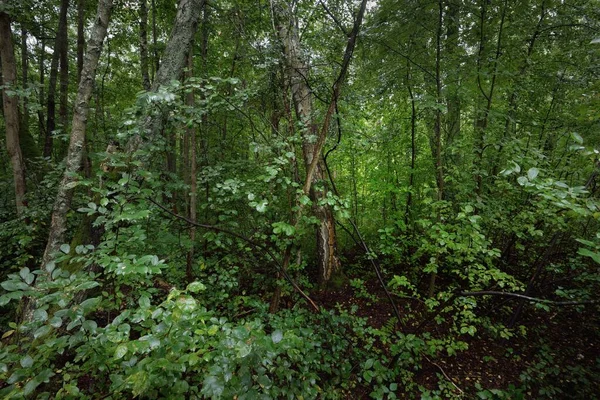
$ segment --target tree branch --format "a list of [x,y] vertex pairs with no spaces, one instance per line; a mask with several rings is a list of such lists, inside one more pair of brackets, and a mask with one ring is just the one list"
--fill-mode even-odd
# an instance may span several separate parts
[[486,296],[488,295],[515,298],[537,303],[541,303],[553,305],[558,306],[571,306],[576,305],[595,304],[599,304],[600,300],[591,300],[569,301],[557,301],[532,297],[516,293],[496,291],[479,291],[475,292],[458,292],[456,296],[461,297]]
[[172,211],[166,207],[149,198],[148,199],[151,203],[170,215],[191,225],[205,229],[226,234],[240,239],[261,250],[273,260],[277,269],[300,295],[318,312],[319,308],[314,302],[293,280],[282,267],[279,261],[267,247],[252,240],[240,234],[217,226],[198,223]]

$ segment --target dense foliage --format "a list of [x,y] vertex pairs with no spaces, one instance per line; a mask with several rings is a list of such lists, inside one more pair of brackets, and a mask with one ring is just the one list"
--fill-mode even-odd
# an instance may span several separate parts
[[[363,22],[358,1],[197,1],[202,6],[187,65],[170,82],[159,82],[159,70],[170,63],[162,57],[181,24],[174,0],[115,0],[90,99],[81,166],[72,174],[66,159],[75,122],[82,58],[78,48],[92,34],[97,2],[45,0],[0,3],[0,22],[11,24],[17,81],[3,83],[2,144],[0,162],[0,395],[4,398],[261,398],[588,399],[600,394],[599,305],[600,279],[600,107],[600,16],[597,0],[515,2],[441,0],[433,2],[382,0],[367,3]],[[25,164],[25,201],[21,205],[14,175],[9,98],[18,98],[20,148]],[[72,193],[59,252],[44,256],[49,236],[55,230],[59,187]],[[339,262],[340,270],[323,279],[324,257]],[[304,115],[298,92],[304,87],[310,98],[310,116]],[[310,177],[311,150],[317,149],[315,175]],[[61,28],[60,9],[66,13],[66,25]],[[11,65],[3,59],[2,76]]]

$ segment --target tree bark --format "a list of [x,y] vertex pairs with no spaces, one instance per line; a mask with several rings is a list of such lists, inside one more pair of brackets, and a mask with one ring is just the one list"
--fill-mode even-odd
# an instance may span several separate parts
[[[189,145],[190,156],[189,161],[190,192],[189,205],[189,218],[193,223],[197,223],[197,165],[196,142],[196,131],[193,127],[186,130],[186,135],[189,137],[186,141]],[[187,255],[186,275],[188,282],[192,282],[194,277],[193,272],[193,264],[195,252],[196,226],[191,223],[189,231],[191,245]],[[193,77],[193,52],[191,49],[188,58],[188,69],[187,74],[188,78]],[[195,105],[194,92],[192,91],[186,96],[186,104],[191,107]]]
[[[273,13],[276,20],[276,26],[278,37],[282,43],[285,63],[285,75],[290,84],[296,115],[300,121],[303,146],[303,153],[306,169],[306,179],[302,191],[313,199],[313,211],[320,222],[316,230],[317,242],[317,254],[320,285],[324,287],[330,282],[332,277],[341,272],[340,264],[337,254],[337,242],[333,212],[330,206],[319,204],[319,200],[324,199],[328,190],[324,187],[318,188],[314,183],[324,181],[326,168],[321,154],[326,139],[330,124],[348,69],[351,60],[366,7],[366,0],[362,0],[354,24],[353,29],[348,38],[340,72],[332,87],[332,97],[324,116],[322,126],[320,130],[314,120],[312,102],[312,94],[306,80],[309,70],[308,64],[302,54],[297,21],[292,14],[289,5],[284,1],[278,1],[273,6]],[[283,258],[288,258],[291,249],[289,245]]]
[[151,80],[154,82],[156,74],[158,70],[160,65],[160,61],[158,53],[157,40],[156,12],[156,5],[155,0],[151,0],[152,14],[152,27],[153,53],[152,76]]
[[[59,62],[60,66],[60,84],[59,107],[59,119],[63,133],[66,133],[68,128],[68,95],[69,73],[68,44],[68,30],[67,28],[66,13],[63,29],[60,33],[62,42],[60,50]],[[61,157],[64,151],[61,145]],[[68,8],[68,0],[67,5]]]
[[149,90],[151,86],[149,74],[148,53],[147,29],[148,15],[147,4],[146,0],[140,0],[140,60],[141,68],[142,84],[145,90]]
[[[162,57],[162,61],[158,70],[150,91],[156,91],[162,86],[168,85],[171,81],[179,79],[187,60],[187,55],[194,37],[198,23],[199,17],[205,0],[180,0],[178,6],[176,18],[173,30]],[[167,117],[167,113],[158,118],[148,119],[145,124],[145,129],[151,138],[159,135]],[[129,153],[134,152],[142,143],[142,137],[137,135],[128,142],[127,149]]]
[[89,110],[89,103],[94,86],[95,78],[103,43],[106,35],[111,9],[113,5],[113,0],[99,0],[96,19],[88,44],[81,77],[75,104],[69,145],[64,175],[59,186],[52,214],[52,218],[47,245],[42,260],[42,270],[45,271],[45,266],[59,249],[61,244],[65,242],[66,221],[67,213],[70,207],[73,191],[73,186],[77,180],[77,173],[80,169],[84,152],[84,146],[86,127]]
[[[27,41],[28,33],[24,26],[21,26],[21,58],[22,80],[22,89],[26,90],[28,86],[28,65],[29,67],[28,54]],[[22,102],[22,111],[20,129],[20,135],[24,137],[29,135],[29,116],[28,97],[23,95]]]
[[[442,135],[441,126],[442,122],[441,103],[441,63],[441,46],[443,18],[443,7],[442,0],[438,0],[438,22],[436,38],[436,56],[435,67],[436,91],[435,93],[437,106],[435,111],[434,134],[434,148],[432,149],[435,159],[435,164],[437,191],[437,201],[442,201],[444,198],[444,175],[442,155]],[[433,298],[435,293],[435,287],[437,276],[437,272],[432,272],[430,278],[428,293],[430,298]],[[439,210],[437,219],[440,219]],[[440,262],[435,263],[439,265]]]
[[411,82],[412,78],[411,74],[410,61],[407,59],[406,85],[410,100],[411,106],[411,160],[409,177],[409,181],[404,220],[407,227],[411,218],[413,200],[414,184],[416,160],[416,123],[417,116],[415,100]]
[[77,31],[77,83],[79,83],[81,79],[81,73],[82,75],[85,42],[84,33],[85,14],[84,3],[85,0],[78,0],[77,9],[78,20]]
[[[283,46],[286,67],[285,74],[290,85],[295,112],[302,125],[302,149],[307,175],[315,157],[320,158],[321,156],[314,139],[319,134],[317,125],[313,118],[313,97],[310,89],[306,82],[309,72],[309,67],[303,56],[298,31],[297,23],[288,5],[282,0],[276,5],[274,10],[278,21],[277,32]],[[318,160],[312,177],[308,178],[311,184],[308,191],[313,202],[313,211],[320,222],[316,230],[317,250],[317,257],[319,276],[318,280],[321,285],[326,285],[334,274],[340,271],[340,263],[337,255],[335,225],[332,211],[328,205],[318,205],[318,202],[326,196],[326,189],[315,189],[315,183],[324,181],[325,171],[322,160]]]
[[45,137],[45,142],[43,156],[48,157],[52,156],[53,142],[53,132],[56,127],[56,99],[56,88],[58,76],[60,57],[62,53],[62,48],[67,46],[66,42],[67,34],[67,13],[69,4],[69,0],[61,0],[61,4],[59,17],[59,21],[50,72],[47,105],[47,117]]
[[[448,10],[446,18],[446,35],[445,44],[446,64],[447,68],[450,72],[447,76],[447,81],[444,85],[447,89],[446,97],[447,113],[445,120],[446,132],[446,149],[452,148],[454,142],[459,138],[461,130],[461,104],[459,92],[460,82],[460,62],[457,58],[460,48],[459,44],[460,22],[460,2],[457,0],[450,0],[448,3]],[[446,154],[444,163],[458,169],[459,157]],[[452,188],[446,188],[446,198],[451,197],[453,192]]]
[[[0,55],[2,67],[2,84],[5,88],[2,90],[3,108],[5,123],[7,151],[11,161],[15,190],[15,201],[17,214],[21,214],[26,206],[25,197],[26,190],[25,179],[25,168],[19,140],[19,124],[18,97],[14,94],[9,94],[6,88],[9,88],[16,89],[17,80],[16,63],[9,15],[4,12],[0,12]],[[0,5],[5,5],[3,0]]]
[[41,33],[40,44],[39,71],[39,79],[40,85],[39,98],[39,102],[40,106],[38,112],[38,123],[39,141],[44,143],[44,145],[41,150],[45,148],[45,142],[47,138],[45,131],[44,116],[43,107],[45,96],[44,90],[45,84],[45,67],[44,69],[45,61],[45,39],[44,18],[42,17],[40,28]]

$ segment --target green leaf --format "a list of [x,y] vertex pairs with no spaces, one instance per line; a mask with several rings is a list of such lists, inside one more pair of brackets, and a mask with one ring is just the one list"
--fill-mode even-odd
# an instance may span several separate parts
[[114,354],[114,359],[120,359],[124,357],[127,353],[128,350],[126,344],[121,344],[117,346],[117,347]]
[[34,332],[34,338],[38,339],[37,338],[45,336],[52,330],[52,327],[48,325],[43,325]]
[[80,304],[80,306],[84,311],[88,311],[87,310],[95,307],[99,303],[101,299],[98,297],[94,297],[96,298],[91,298],[87,299]]
[[24,368],[29,368],[34,365],[33,364],[34,362],[31,356],[27,355],[20,360],[20,365]]
[[281,330],[275,330],[271,335],[271,336],[273,343],[277,344],[277,343],[281,342],[282,338],[283,338],[283,334]]
[[34,321],[39,322],[43,322],[47,320],[48,318],[48,313],[43,309],[39,309],[35,310],[33,315]]
[[89,332],[95,332],[97,328],[97,323],[93,320],[85,320],[82,325],[83,329]]
[[583,140],[582,136],[575,132],[571,132],[573,133],[571,134],[574,140],[579,144],[583,144]]
[[200,282],[196,282],[189,283],[186,289],[190,292],[193,293],[198,293],[198,292],[206,290],[206,286]]
[[19,274],[23,280],[26,280],[26,278],[30,273],[30,271],[28,267],[23,267],[19,272]]
[[526,184],[528,182],[528,178],[524,176],[521,176],[517,178],[517,182],[522,186]]
[[55,270],[56,266],[55,261],[51,261],[47,263],[45,268],[48,273],[52,273]]
[[578,254],[592,258],[595,262],[600,264],[600,253],[596,253],[589,250],[590,249],[583,248],[579,248],[578,253]]
[[266,211],[266,207],[268,203],[268,201],[266,200],[262,200],[261,202],[256,205],[256,207],[255,207],[258,212],[262,213]]
[[13,291],[20,290],[19,282],[14,282],[16,281],[8,280],[10,281],[5,281],[0,284],[1,287],[8,291]]
[[70,245],[68,244],[62,244],[60,247],[60,251],[64,253],[65,254],[69,254],[70,250]]
[[96,287],[99,286],[99,283],[94,281],[88,281],[80,284],[73,290],[78,291],[79,291],[91,289]]
[[139,297],[138,303],[141,309],[147,309],[151,306],[151,302],[148,296],[144,295],[143,295]]
[[62,320],[60,317],[56,316],[52,318],[51,317],[50,322],[49,320],[51,326],[55,328],[58,328],[62,326]]
[[539,174],[539,170],[537,168],[533,167],[529,169],[527,175],[530,181],[535,179],[538,175]]

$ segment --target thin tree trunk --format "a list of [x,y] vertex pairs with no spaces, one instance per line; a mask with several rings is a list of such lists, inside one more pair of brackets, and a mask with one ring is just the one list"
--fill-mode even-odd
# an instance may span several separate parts
[[436,177],[438,191],[437,196],[437,201],[442,201],[444,198],[444,172],[442,154],[442,114],[441,107],[442,103],[441,92],[441,50],[443,9],[442,0],[438,0],[439,9],[438,20],[438,26],[436,38],[436,101],[437,105],[436,110],[434,130],[435,138],[435,155]]
[[[200,77],[204,79],[209,76],[208,67],[208,54],[210,34],[208,24],[210,13],[210,8],[204,1],[203,6],[202,22],[201,37],[201,46],[200,50],[201,54],[201,66]],[[206,168],[209,164],[209,147],[208,124],[208,113],[203,113],[201,118],[200,141],[200,149],[202,157],[200,165]],[[205,200],[208,204],[210,196],[210,182],[206,179],[203,190]],[[208,221],[210,217],[210,211],[208,207],[205,207],[204,220]],[[203,244],[203,249],[206,250],[208,245],[208,240],[204,239]],[[205,92],[202,90],[201,97],[202,101],[205,101]]]
[[489,91],[485,94],[481,81],[482,70],[481,65],[484,55],[484,48],[486,43],[485,30],[485,24],[487,8],[487,0],[483,0],[480,22],[481,26],[481,32],[480,45],[477,62],[477,83],[481,93],[485,100],[485,107],[478,116],[475,123],[475,145],[474,143],[475,157],[474,168],[476,188],[476,194],[480,196],[483,185],[483,154],[486,146],[485,141],[485,135],[487,128],[494,95],[496,80],[498,72],[499,59],[501,55],[503,31],[507,8],[507,1],[505,1],[502,10],[495,55],[493,61],[493,68]]
[[[6,139],[7,151],[11,161],[15,191],[15,202],[17,214],[21,214],[26,206],[25,197],[26,190],[25,179],[25,168],[19,140],[19,122],[18,99],[17,95],[9,95],[5,89],[2,90],[3,109],[5,121]],[[17,82],[16,63],[9,15],[0,11],[0,54],[2,69],[2,85],[16,90]],[[4,1],[1,1],[0,6],[5,6]]]
[[59,249],[61,244],[65,242],[65,238],[67,213],[70,207],[73,191],[73,185],[76,181],[77,172],[80,170],[84,153],[84,145],[87,119],[89,111],[89,104],[94,85],[96,73],[103,43],[105,38],[111,9],[113,5],[113,0],[99,0],[95,23],[87,46],[88,50],[85,57],[81,78],[75,103],[70,139],[64,175],[59,186],[52,214],[52,218],[47,245],[42,260],[42,268],[48,263]]
[[[28,66],[29,68],[27,41],[28,33],[26,29],[21,25],[21,58],[22,80],[22,89],[25,90],[28,88]],[[23,96],[22,101],[22,115],[20,127],[20,133],[21,137],[25,137],[29,135],[29,117],[28,96]]]
[[[188,137],[187,143],[189,143],[190,159],[189,173],[190,181],[189,214],[189,218],[192,223],[197,222],[197,166],[196,143],[196,131],[193,127],[187,129],[186,134]],[[191,244],[187,256],[186,275],[188,282],[192,282],[194,277],[193,274],[193,265],[195,249],[196,229],[195,225],[191,224],[189,230]],[[188,69],[187,74],[190,79],[193,75],[193,47],[188,56]],[[194,92],[192,91],[187,95],[186,104],[191,107],[194,107]]]
[[68,46],[68,32],[66,20],[61,35],[62,44],[60,50],[60,84],[59,107],[59,119],[63,133],[66,133],[68,129],[68,95],[69,73]]
[[[446,18],[446,27],[445,52],[447,60],[446,65],[451,72],[448,76],[448,80],[444,86],[447,87],[446,103],[447,107],[447,114],[445,119],[446,133],[446,149],[450,149],[455,141],[459,138],[461,129],[461,105],[459,92],[460,82],[460,63],[457,58],[457,54],[460,50],[459,42],[460,22],[460,1],[449,0],[448,3],[448,10]],[[457,169],[460,160],[458,156],[445,154],[445,164]],[[452,197],[453,185],[448,189],[448,182],[445,189],[445,198]]]
[[61,0],[61,4],[59,17],[59,21],[51,66],[49,82],[47,105],[47,112],[46,133],[43,156],[48,157],[52,156],[53,142],[52,134],[56,127],[56,99],[55,101],[60,57],[62,53],[62,47],[66,45],[67,19],[67,13],[69,4],[69,0]]
[[85,17],[84,0],[78,0],[77,9],[77,16],[78,21],[77,30],[77,83],[79,84],[81,77],[83,67],[84,57],[84,49],[85,45],[84,30]]
[[[541,5],[540,16],[536,25],[536,28],[529,41],[526,55],[519,69],[513,89],[509,97],[508,110],[505,121],[505,128],[503,133],[503,137],[498,148],[497,155],[492,167],[492,176],[495,176],[497,172],[499,160],[502,154],[504,147],[504,140],[511,137],[514,130],[516,117],[519,90],[522,88],[521,81],[525,79],[528,69],[531,65],[531,61],[530,61],[535,45],[537,39],[541,33],[542,25],[547,13],[544,0]],[[549,111],[550,112],[554,101],[556,92],[559,86],[558,84],[552,94],[552,102]]]
[[156,12],[156,7],[155,0],[151,0],[152,14],[152,29],[153,51],[153,59],[152,82],[154,82],[157,71],[158,73],[160,61],[158,53],[157,40]]
[[416,110],[415,99],[411,83],[412,78],[411,77],[410,62],[407,58],[407,63],[406,86],[408,91],[411,104],[411,161],[409,177],[409,185],[406,204],[405,217],[405,224],[407,227],[410,220],[411,209],[412,205],[414,188],[414,183],[416,160],[416,116],[417,118]]
[[[444,198],[444,175],[442,157],[442,135],[441,128],[442,118],[440,106],[441,106],[441,77],[440,73],[442,28],[443,20],[443,7],[442,0],[438,0],[438,23],[436,39],[436,62],[435,66],[436,88],[436,101],[437,105],[435,114],[434,133],[434,144],[435,164],[437,189],[437,201],[442,201]],[[428,294],[430,298],[434,297],[437,272],[432,272],[430,278]],[[440,217],[438,213],[438,221]]]
[[40,46],[39,69],[39,79],[40,83],[39,102],[40,106],[38,112],[38,125],[39,141],[44,143],[43,150],[45,147],[45,141],[47,140],[47,136],[45,132],[44,116],[43,107],[45,96],[44,90],[45,84],[45,70],[44,66],[45,62],[45,38],[44,21],[43,16],[40,26],[41,33]]
[[142,83],[145,90],[149,90],[151,86],[149,74],[148,55],[147,27],[148,17],[147,3],[146,0],[140,0],[140,57],[141,69]]

